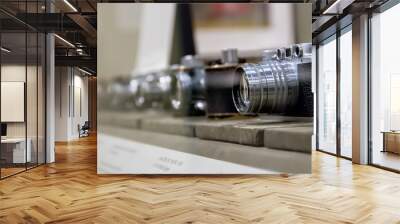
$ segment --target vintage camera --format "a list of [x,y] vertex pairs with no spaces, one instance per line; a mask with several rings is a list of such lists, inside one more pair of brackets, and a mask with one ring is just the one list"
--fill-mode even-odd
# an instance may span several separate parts
[[163,71],[154,72],[141,76],[135,80],[139,81],[137,85],[138,86],[137,91],[134,98],[134,104],[137,109],[147,109],[151,108],[158,109],[169,109],[170,105],[169,96],[171,88],[171,78],[167,72]]
[[206,67],[206,77],[205,81],[206,85],[206,92],[207,114],[208,117],[213,117],[230,116],[238,113],[237,112],[232,97],[232,92],[233,80],[236,68],[239,64],[238,49],[226,49],[222,51],[221,64],[217,64],[210,66]]
[[196,56],[189,55],[182,57],[180,65],[175,65],[171,66],[170,70],[171,78],[170,101],[172,110],[174,115],[179,116],[185,116],[204,115],[206,107],[205,94],[205,67],[203,62]]
[[242,114],[256,114],[260,113],[279,114],[294,116],[305,116],[309,117],[313,116],[313,96],[311,86],[311,66],[312,46],[308,43],[303,44],[298,44],[294,45],[289,48],[281,48],[274,50],[267,50],[263,52],[262,60],[258,63],[247,63],[240,66],[235,71],[232,95],[237,111]]

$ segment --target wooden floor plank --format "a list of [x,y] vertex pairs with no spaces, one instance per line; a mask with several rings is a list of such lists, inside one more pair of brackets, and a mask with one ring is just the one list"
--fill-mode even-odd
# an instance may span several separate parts
[[400,175],[369,166],[354,165],[349,161],[318,152],[312,152],[313,174],[307,175],[283,175],[267,176],[245,175],[241,176],[219,175],[152,176],[148,175],[107,175],[101,176],[96,174],[96,138],[92,136],[75,142],[56,144],[56,163],[42,166],[0,181],[0,223],[212,223],[400,223]]

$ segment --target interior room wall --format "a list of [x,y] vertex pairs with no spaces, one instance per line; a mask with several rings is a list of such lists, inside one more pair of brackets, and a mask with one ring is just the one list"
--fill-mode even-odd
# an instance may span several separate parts
[[55,70],[55,141],[69,141],[69,124],[68,122],[70,114],[69,105],[70,97],[69,90],[71,81],[70,72],[70,67],[56,67]]
[[56,131],[55,138],[56,141],[67,141],[79,138],[78,124],[82,126],[86,120],[88,122],[88,107],[89,103],[88,94],[88,77],[77,69],[72,67],[56,67],[56,71],[55,114]]

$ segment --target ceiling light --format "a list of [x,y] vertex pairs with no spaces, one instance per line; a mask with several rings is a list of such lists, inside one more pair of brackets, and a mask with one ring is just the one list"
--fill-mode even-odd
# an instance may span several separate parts
[[84,73],[90,76],[93,74],[85,70],[78,67],[78,71],[79,70]]
[[64,3],[68,5],[74,12],[78,12],[78,11],[68,0],[64,0]]
[[7,53],[10,53],[12,51],[4,47],[1,47],[1,49],[0,47],[1,51],[3,51]]
[[53,35],[68,45],[73,48],[75,48],[75,45],[65,39],[60,36],[56,34]]

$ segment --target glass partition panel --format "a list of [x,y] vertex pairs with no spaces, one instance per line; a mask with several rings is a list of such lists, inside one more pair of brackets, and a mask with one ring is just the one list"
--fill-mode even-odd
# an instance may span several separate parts
[[46,40],[45,35],[38,30],[13,17],[12,15],[23,16],[24,13],[43,13],[45,10],[45,0],[37,1],[1,1],[0,7],[10,13],[0,12],[0,35],[1,55],[0,59],[1,103],[0,109],[1,113],[1,133],[2,135],[0,147],[0,178],[6,177],[36,166],[45,162],[45,80]]
[[27,138],[28,150],[30,147],[30,160],[27,164],[28,168],[33,167],[37,165],[38,152],[38,143],[37,139],[38,129],[38,106],[38,90],[37,86],[38,82],[38,47],[37,49],[38,41],[38,36],[36,32],[27,32],[27,54],[27,79],[26,83],[27,89],[26,99],[27,107]]
[[337,97],[336,90],[336,39],[332,38],[333,40],[319,46],[318,49],[318,115],[318,149],[324,151],[332,153],[336,153],[336,95]]
[[341,35],[340,40],[340,122],[341,132],[340,130],[341,155],[350,158],[352,157],[352,34],[351,29],[345,33]]
[[400,89],[400,69],[398,55],[400,51],[400,45],[397,43],[400,38],[400,34],[396,28],[400,19],[400,3],[382,13],[374,15],[371,20],[372,38],[372,53],[371,57],[372,61],[371,88],[371,127],[372,153],[371,157],[373,164],[397,170],[400,170],[400,105],[399,101]]
[[[29,168],[37,166],[38,161],[38,141],[37,137],[38,133],[38,92],[37,83],[38,77],[38,34],[35,30],[27,29],[27,82],[27,91],[26,95],[27,97],[26,101],[27,107],[27,140],[28,148],[30,147],[31,152],[30,157],[31,155],[30,162],[27,163],[27,167]],[[38,1],[27,1],[26,13],[38,13]],[[31,19],[34,23],[38,22],[32,20],[37,20],[38,16]]]
[[12,33],[2,33],[1,37],[1,109],[2,135],[1,144],[1,154],[2,178],[26,170],[26,163],[31,161],[31,152],[26,136],[27,131],[26,120],[26,82],[27,68],[26,63],[27,59],[26,36],[25,32],[14,32]]

